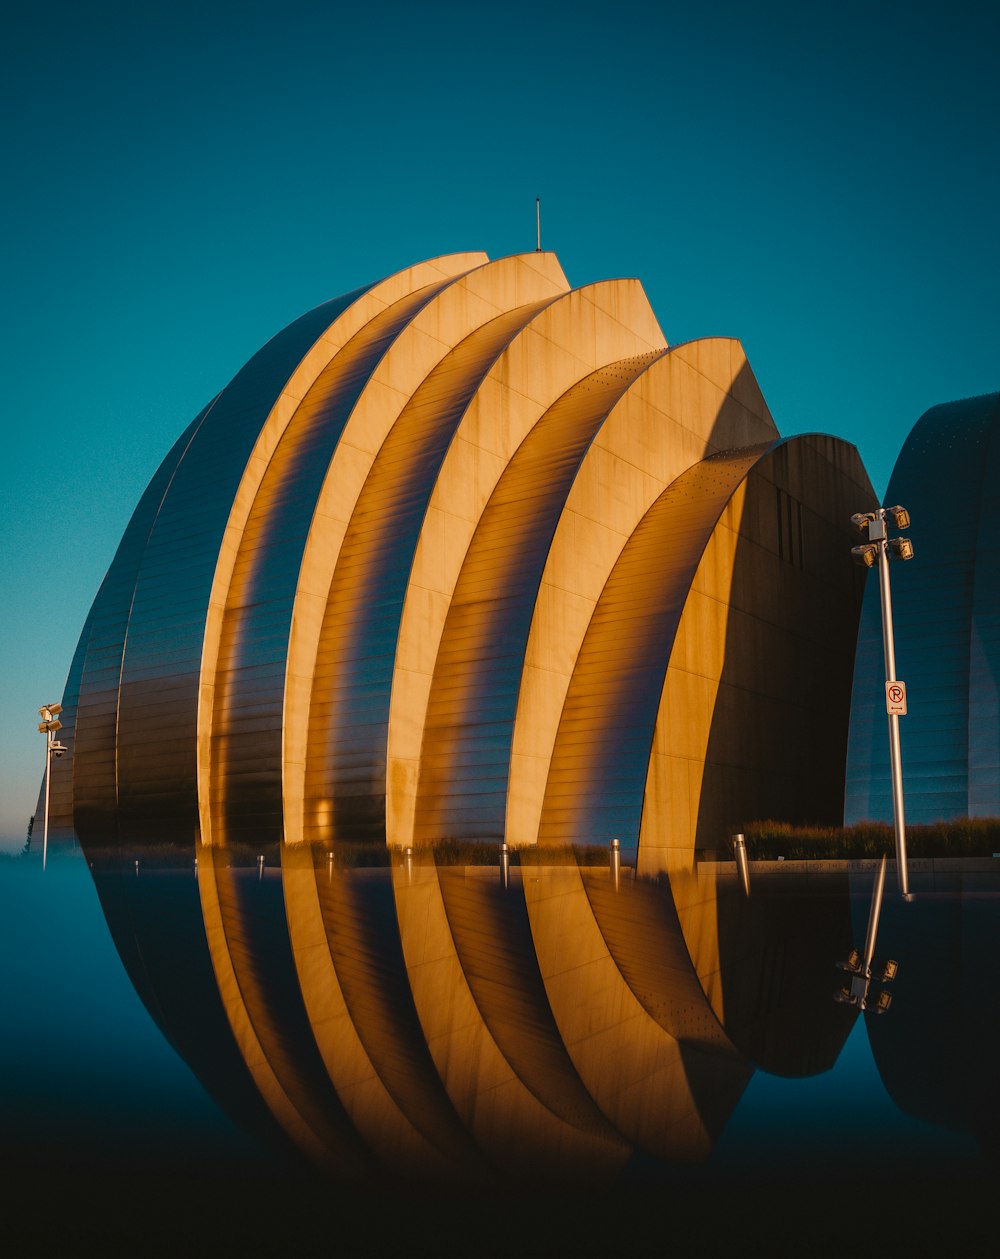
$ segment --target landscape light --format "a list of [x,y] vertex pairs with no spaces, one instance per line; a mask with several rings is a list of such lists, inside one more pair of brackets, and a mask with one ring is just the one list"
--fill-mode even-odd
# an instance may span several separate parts
[[913,558],[914,550],[912,541],[908,538],[892,538],[889,543],[892,554],[897,558],[905,561]]

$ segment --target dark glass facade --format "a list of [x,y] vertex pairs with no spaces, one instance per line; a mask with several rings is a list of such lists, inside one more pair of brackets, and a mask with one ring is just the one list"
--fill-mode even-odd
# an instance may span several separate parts
[[[918,421],[902,449],[888,486],[886,505],[902,504],[910,511],[914,560],[891,568],[897,676],[906,682],[908,713],[899,719],[906,819],[916,824],[967,816],[1000,816],[1000,553],[992,543],[1000,496],[1000,393],[935,406]],[[847,822],[892,819],[892,802],[885,706],[881,615],[877,574],[871,573],[863,605],[851,717],[845,814]]]

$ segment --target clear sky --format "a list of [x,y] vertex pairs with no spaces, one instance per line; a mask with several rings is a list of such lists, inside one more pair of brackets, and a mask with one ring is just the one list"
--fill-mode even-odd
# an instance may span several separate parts
[[535,196],[543,197],[543,245],[556,251],[572,284],[619,276],[640,277],[670,343],[712,334],[740,337],[782,432],[830,431],[857,443],[879,493],[911,424],[933,403],[1000,389],[997,292],[1000,188],[1000,19],[981,3],[697,4],[515,0],[500,6],[385,0],[371,5],[265,0],[54,4],[8,12],[0,89],[5,143],[3,355],[3,457],[0,461],[0,847],[21,843],[45,762],[35,709],[60,695],[85,615],[143,487],[178,433],[269,336],[314,304],[428,256],[477,248],[494,257],[535,247]]

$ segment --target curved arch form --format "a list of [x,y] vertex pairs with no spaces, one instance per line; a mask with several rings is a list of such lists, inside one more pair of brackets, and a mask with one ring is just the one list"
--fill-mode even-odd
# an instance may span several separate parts
[[518,447],[549,407],[584,375],[622,359],[665,348],[665,343],[640,285],[633,280],[597,283],[574,291],[539,314],[497,362],[474,397],[438,474],[414,557],[395,649],[388,741],[386,826],[389,841],[405,845],[413,842],[422,741],[433,674],[448,611],[471,539],[502,473]]
[[523,666],[512,743],[506,833],[514,843],[534,843],[538,833],[553,747],[569,684],[595,606],[621,551],[656,498],[684,471],[710,454],[776,439],[778,433],[739,342],[729,339],[713,339],[676,346],[643,372],[610,413],[586,453],[556,525],[536,599]]

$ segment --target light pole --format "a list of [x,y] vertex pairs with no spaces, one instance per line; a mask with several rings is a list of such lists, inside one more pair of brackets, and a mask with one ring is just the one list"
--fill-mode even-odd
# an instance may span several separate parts
[[65,745],[55,739],[55,734],[62,728],[62,724],[57,718],[63,707],[57,703],[44,705],[38,710],[41,720],[38,726],[39,732],[46,734],[46,756],[43,834],[43,872],[46,868],[49,813],[51,762],[53,755],[60,758],[67,749]]
[[896,506],[891,508],[880,507],[874,512],[853,514],[851,522],[859,532],[867,536],[868,542],[851,549],[855,561],[867,569],[878,565],[880,586],[883,641],[886,682],[885,690],[888,721],[897,871],[900,892],[905,898],[909,897],[904,808],[898,716],[906,714],[906,687],[896,676],[889,570],[889,553],[901,560],[911,560],[914,554],[912,540],[900,537],[889,539],[887,521],[891,520],[896,529],[905,530],[910,526],[910,515],[904,507]]

